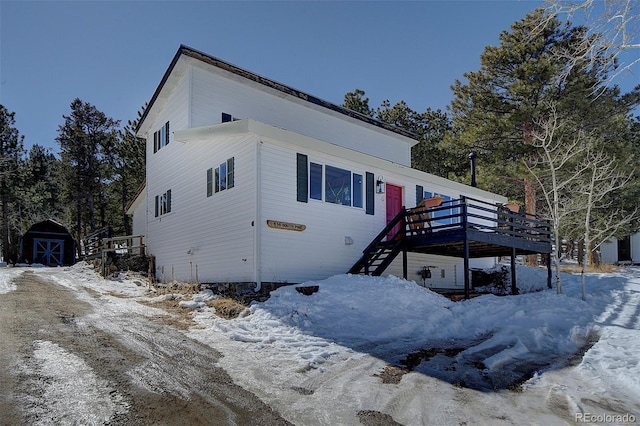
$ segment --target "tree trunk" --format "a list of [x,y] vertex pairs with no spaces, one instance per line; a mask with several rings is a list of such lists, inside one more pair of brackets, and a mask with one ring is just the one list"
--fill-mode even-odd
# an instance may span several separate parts
[[[525,197],[525,212],[529,214],[536,215],[536,182],[528,177],[523,178]],[[525,264],[528,266],[537,266],[538,262],[538,255],[529,255],[525,257]]]
[[8,208],[8,200],[6,195],[3,190],[2,197],[2,231],[1,229],[2,237],[1,243],[2,245],[2,250],[0,253],[4,257],[5,257],[4,261],[9,261],[10,254],[9,239],[9,231]]

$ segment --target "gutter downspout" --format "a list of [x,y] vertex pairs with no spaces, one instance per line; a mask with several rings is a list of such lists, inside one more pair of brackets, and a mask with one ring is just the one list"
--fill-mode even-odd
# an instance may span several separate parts
[[257,137],[256,144],[256,192],[255,190],[256,197],[255,204],[254,241],[254,270],[256,283],[255,292],[259,292],[261,289],[261,225],[262,223],[261,216],[261,149],[262,141]]

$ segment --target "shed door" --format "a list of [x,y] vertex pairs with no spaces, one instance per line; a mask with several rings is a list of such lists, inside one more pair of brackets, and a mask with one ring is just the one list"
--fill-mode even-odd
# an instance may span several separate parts
[[40,263],[49,266],[60,266],[63,264],[64,256],[64,240],[56,239],[41,239],[37,238],[34,239],[33,258],[33,263]]
[[[403,206],[402,193],[402,187],[390,184],[386,184],[386,213],[387,223],[391,222],[401,211]],[[401,224],[399,224],[391,230],[387,236],[388,241],[390,239],[400,230]]]
[[631,250],[631,241],[630,236],[626,236],[618,240],[618,261],[632,261]]

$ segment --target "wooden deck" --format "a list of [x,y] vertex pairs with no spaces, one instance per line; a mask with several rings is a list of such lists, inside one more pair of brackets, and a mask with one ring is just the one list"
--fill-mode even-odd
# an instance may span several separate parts
[[[358,274],[381,275],[399,253],[403,253],[404,265],[404,277],[407,278],[406,253],[411,252],[457,257],[464,259],[465,278],[465,294],[469,298],[469,258],[510,256],[512,263],[512,282],[515,282],[515,259],[516,255],[541,254],[549,254],[552,250],[550,224],[534,215],[523,213],[515,213],[499,205],[494,205],[475,199],[465,197],[443,203],[438,207],[418,207],[411,209],[403,209],[380,233],[363,252],[362,256],[349,272]],[[394,229],[398,230],[392,238],[386,237]]]

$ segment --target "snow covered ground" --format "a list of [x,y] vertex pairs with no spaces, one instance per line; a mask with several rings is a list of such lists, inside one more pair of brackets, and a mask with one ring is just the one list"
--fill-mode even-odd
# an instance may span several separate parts
[[[192,309],[197,325],[184,333],[218,350],[225,356],[218,362],[240,386],[248,389],[294,424],[360,424],[357,413],[379,412],[404,425],[458,424],[637,424],[640,420],[640,269],[629,269],[617,274],[590,274],[587,278],[587,301],[581,300],[579,275],[562,274],[565,295],[546,289],[546,270],[518,267],[518,287],[541,290],[521,295],[501,297],[489,295],[455,303],[418,285],[393,277],[386,278],[342,275],[304,285],[319,285],[319,291],[310,296],[300,295],[293,286],[277,289],[266,302],[252,304],[245,315],[233,320],[220,319],[204,302],[214,296],[209,291],[193,296],[182,295],[184,309]],[[39,268],[32,271],[71,289],[88,288],[110,298],[110,304],[120,304],[119,310],[140,311],[140,301],[149,301],[158,297],[131,280],[103,280],[84,264],[68,268]],[[23,268],[0,268],[0,296],[16,288],[12,280]],[[38,358],[58,357],[59,348],[45,344],[38,346]],[[410,372],[389,366],[410,366]]]

